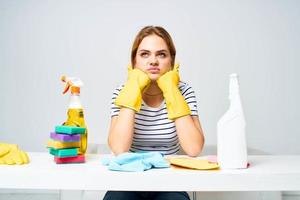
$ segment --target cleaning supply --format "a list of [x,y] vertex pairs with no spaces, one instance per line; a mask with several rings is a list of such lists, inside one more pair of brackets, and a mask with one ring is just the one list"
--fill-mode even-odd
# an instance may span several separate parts
[[142,94],[145,89],[146,89],[150,82],[150,79],[146,73],[136,68],[134,69],[133,70],[131,66],[128,66],[128,76],[127,81],[114,102],[116,106],[130,108],[136,111],[137,113],[140,110],[142,101]]
[[80,137],[80,135],[85,133],[86,129],[81,127],[67,126],[55,126],[55,132],[51,132],[50,135],[50,139],[47,144],[48,149],[50,154],[54,155],[54,160],[56,164],[77,163],[84,163],[85,161],[85,156],[86,155],[82,154],[79,155],[79,151],[78,150],[81,144]]
[[54,157],[54,161],[58,164],[76,163],[84,163],[85,161],[85,156],[83,155],[78,155],[74,157]]
[[73,147],[77,148],[77,147],[79,148],[80,147],[80,143],[79,141],[77,142],[64,142],[53,140],[49,140],[47,144],[47,147],[51,148],[50,147],[57,149],[71,148],[75,148]]
[[[61,80],[66,83],[65,90],[64,88],[63,94],[67,93],[70,87],[71,89],[71,93],[70,100],[67,113],[68,117],[66,121],[63,125],[66,126],[72,126],[85,128],[85,132],[84,133],[80,135],[80,143],[79,154],[85,154],[87,147],[87,143],[88,131],[85,122],[84,117],[84,113],[83,108],[81,104],[80,97],[80,87],[83,86],[83,82],[78,78],[74,77],[69,77],[63,76],[62,75]],[[71,133],[69,132],[70,130],[73,134],[72,130],[67,129],[69,131],[67,131],[63,130],[66,133]],[[60,131],[59,129],[58,132]]]
[[201,170],[205,170],[218,169],[219,167],[220,166],[216,163],[211,162],[207,159],[201,159],[186,157],[173,157],[175,158],[170,158],[167,160],[171,163],[170,164],[181,167],[186,168]]
[[7,154],[8,152],[9,154],[10,149],[8,145],[9,144],[4,143],[0,143],[0,157],[1,157]]
[[54,132],[51,132],[50,134],[50,138],[54,140],[60,141],[71,142],[76,142],[80,141],[80,134],[67,135]]
[[77,134],[85,134],[86,130],[86,128],[73,126],[56,126],[55,128],[55,132],[65,134],[72,134],[70,135]]
[[247,168],[247,152],[246,137],[245,128],[246,124],[242,105],[239,90],[239,83],[237,74],[230,74],[229,94],[230,106],[228,110],[220,119],[217,124],[217,153],[218,163],[222,169],[236,169]]
[[126,152],[119,155],[111,159],[105,157],[101,160],[103,165],[107,165],[109,170],[116,171],[137,172],[148,170],[152,168],[165,168],[169,167],[169,163],[165,160],[162,154],[158,152],[144,152],[130,153]]
[[15,144],[0,143],[0,164],[15,165],[15,164],[20,165],[29,163],[29,161],[30,161],[28,156],[27,153],[19,149],[19,147]]
[[54,155],[56,157],[74,157],[78,155],[78,148],[74,148],[60,149],[56,149],[51,147],[49,148],[50,150],[50,154]]
[[157,81],[157,83],[159,87],[162,91],[166,102],[166,105],[168,113],[168,118],[172,120],[183,116],[190,115],[191,113],[190,109],[187,103],[181,93],[178,87],[179,79],[180,81],[179,74],[179,64],[176,64],[172,70],[166,73],[160,77]]

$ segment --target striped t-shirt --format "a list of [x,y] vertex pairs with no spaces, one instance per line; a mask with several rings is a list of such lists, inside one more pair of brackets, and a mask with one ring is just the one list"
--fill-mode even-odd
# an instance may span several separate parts
[[[159,107],[154,108],[147,105],[142,100],[141,110],[135,114],[134,134],[132,145],[130,149],[131,152],[148,151],[156,151],[160,152],[165,155],[176,154],[180,150],[180,146],[176,131],[175,122],[168,119],[166,106],[165,99]],[[179,82],[179,89],[181,93],[185,99],[191,111],[191,116],[198,116],[197,105],[195,94],[192,88],[187,83],[183,82]],[[111,110],[111,117],[119,115],[120,108],[114,104],[116,98],[123,87],[123,85],[115,90],[112,97]]]

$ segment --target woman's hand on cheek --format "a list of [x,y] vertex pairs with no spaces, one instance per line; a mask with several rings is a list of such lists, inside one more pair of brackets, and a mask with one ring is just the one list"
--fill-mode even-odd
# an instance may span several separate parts
[[114,104],[120,107],[125,107],[130,108],[136,111],[137,113],[140,109],[142,100],[142,93],[147,87],[150,83],[151,80],[147,74],[141,70],[137,68],[132,68],[130,65],[128,68],[128,74],[127,81],[117,97]]
[[159,86],[162,90],[167,87],[167,86],[171,84],[172,85],[174,86],[175,85],[177,86],[179,82],[180,79],[179,74],[179,64],[176,64],[172,70],[168,71],[162,75],[157,79],[157,81],[160,86]]
[[189,115],[191,112],[187,104],[178,87],[179,81],[180,80],[179,75],[179,65],[175,65],[173,70],[170,71],[161,76],[157,81],[158,87],[162,90],[164,98],[165,98],[168,112],[168,118],[172,120],[174,120],[177,118],[184,116]]

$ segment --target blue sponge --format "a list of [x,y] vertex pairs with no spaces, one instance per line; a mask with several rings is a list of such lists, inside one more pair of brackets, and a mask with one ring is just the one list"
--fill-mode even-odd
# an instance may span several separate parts
[[55,132],[63,134],[84,134],[86,130],[87,129],[82,127],[68,126],[56,126],[55,128]]
[[74,157],[78,155],[78,149],[76,148],[63,149],[59,149],[49,148],[49,153],[57,157],[63,158],[64,157]]

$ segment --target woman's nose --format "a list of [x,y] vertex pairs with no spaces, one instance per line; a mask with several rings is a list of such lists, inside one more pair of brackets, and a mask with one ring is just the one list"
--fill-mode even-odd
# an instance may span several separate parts
[[150,56],[149,60],[150,64],[151,65],[155,66],[158,65],[158,60],[156,56]]

